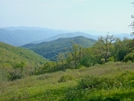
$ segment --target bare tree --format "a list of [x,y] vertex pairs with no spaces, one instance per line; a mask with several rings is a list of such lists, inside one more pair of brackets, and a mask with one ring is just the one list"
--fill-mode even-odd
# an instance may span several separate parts
[[100,52],[103,56],[104,57],[104,61],[107,62],[110,55],[110,51],[112,44],[113,41],[115,41],[115,37],[114,39],[113,35],[108,35],[108,33],[106,37],[101,37],[97,40],[99,41],[97,42],[100,48]]
[[[134,20],[133,20],[131,24],[129,26],[133,27],[132,28],[133,31],[134,29]],[[134,15],[131,15],[131,18],[134,19],[134,16]],[[134,35],[134,32],[132,32],[132,35]],[[134,5],[134,2],[131,3]]]

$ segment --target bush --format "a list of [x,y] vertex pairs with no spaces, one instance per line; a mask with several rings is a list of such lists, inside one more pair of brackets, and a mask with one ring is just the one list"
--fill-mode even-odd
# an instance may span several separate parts
[[74,79],[74,77],[70,75],[66,75],[62,76],[58,82],[64,82],[69,81]]
[[115,97],[108,97],[104,99],[103,97],[99,97],[97,98],[91,99],[88,101],[121,101],[119,98]]
[[114,57],[112,56],[113,57],[109,57],[108,61],[110,61],[114,62]]
[[78,88],[83,89],[90,88],[92,88],[90,89],[95,88],[99,85],[100,85],[101,82],[99,78],[98,77],[88,76],[86,77],[79,82]]
[[13,70],[14,71],[10,71],[8,77],[7,77],[9,81],[12,81],[17,79],[21,79],[23,77],[22,73],[18,72],[17,72]]
[[127,54],[124,59],[123,61],[126,62],[130,61],[134,62],[134,52]]
[[[88,89],[86,88],[91,89],[95,89],[99,90],[100,89],[106,89],[104,90],[119,88],[123,86],[124,85],[125,85],[124,81],[125,81],[125,77],[124,79],[123,76],[121,80],[121,77],[100,77],[88,76],[84,78],[79,82],[78,89]],[[124,80],[122,80],[123,78]]]

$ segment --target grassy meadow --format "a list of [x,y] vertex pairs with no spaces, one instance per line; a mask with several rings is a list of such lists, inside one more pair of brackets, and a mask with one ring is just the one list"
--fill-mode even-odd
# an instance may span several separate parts
[[118,62],[114,63],[110,62],[112,63],[107,63],[103,65],[96,65],[92,67],[88,68],[82,67],[84,68],[78,69],[68,69],[64,71],[60,71],[52,73],[48,73],[36,76],[30,76],[25,78],[12,81],[1,81],[0,84],[0,101],[134,101],[134,63],[128,62],[130,63],[124,63]]

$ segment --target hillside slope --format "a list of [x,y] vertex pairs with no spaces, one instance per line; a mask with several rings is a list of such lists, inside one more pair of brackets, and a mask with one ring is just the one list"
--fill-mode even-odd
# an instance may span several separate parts
[[27,68],[27,66],[34,67],[41,65],[39,64],[44,64],[47,60],[48,62],[48,60],[42,57],[30,50],[16,47],[0,42],[0,67],[5,67],[9,68],[9,67],[13,68],[14,66],[23,62]]
[[74,43],[81,45],[83,47],[91,47],[96,41],[92,39],[87,38],[80,36],[72,38],[61,38],[53,41],[40,43],[38,44],[28,44],[21,47],[24,47],[30,49],[44,57],[51,60],[55,60],[57,56],[60,52],[66,52],[70,51],[70,50],[72,47]]

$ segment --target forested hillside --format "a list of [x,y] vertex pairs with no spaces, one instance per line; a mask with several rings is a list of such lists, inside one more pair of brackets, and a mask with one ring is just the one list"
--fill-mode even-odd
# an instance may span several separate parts
[[30,73],[34,72],[34,69],[37,68],[43,64],[47,62],[48,62],[48,60],[40,56],[32,51],[31,51],[27,49],[20,48],[12,46],[9,45],[4,43],[0,42],[0,71],[1,73],[3,69],[4,70],[3,73],[6,72],[11,72],[9,73],[17,72],[17,69],[19,73],[20,73],[19,69],[23,69],[24,71],[22,72],[27,72],[27,76]]
[[61,38],[54,41],[40,43],[38,44],[28,44],[21,47],[24,47],[30,49],[44,57],[51,60],[56,60],[57,57],[59,53],[63,53],[70,52],[72,49],[73,44],[77,44],[81,46],[86,48],[89,47],[90,47],[95,44],[96,41],[92,39],[87,38],[80,36],[72,38]]

